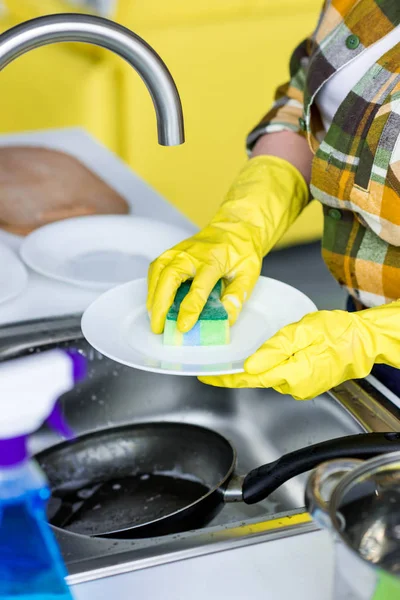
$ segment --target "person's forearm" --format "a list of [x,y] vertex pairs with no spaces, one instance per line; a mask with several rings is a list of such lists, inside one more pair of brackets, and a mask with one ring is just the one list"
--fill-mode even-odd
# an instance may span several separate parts
[[311,170],[313,154],[309,147],[307,140],[303,137],[292,131],[284,131],[280,132],[265,134],[258,140],[253,149],[252,153],[252,157],[263,155],[272,155],[286,160],[294,166],[303,176],[307,184],[310,185],[311,175]]

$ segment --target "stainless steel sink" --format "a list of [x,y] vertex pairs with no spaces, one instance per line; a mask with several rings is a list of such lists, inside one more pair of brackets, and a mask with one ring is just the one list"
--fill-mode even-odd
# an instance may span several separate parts
[[[122,366],[102,356],[81,338],[78,316],[19,324],[0,328],[0,360],[39,351],[51,347],[75,347],[88,357],[89,373],[86,381],[62,398],[62,407],[67,420],[77,434],[123,424],[164,420],[201,425],[219,432],[228,438],[237,450],[237,474],[243,474],[255,467],[274,460],[288,452],[327,439],[369,430],[399,429],[399,416],[355,382],[308,402],[298,402],[269,390],[222,390],[201,385],[196,378],[169,376],[142,372]],[[75,580],[85,580],[112,572],[147,566],[149,561],[164,561],[188,551],[196,553],[227,540],[231,543],[249,543],[255,536],[272,527],[254,527],[275,518],[303,512],[303,500],[306,474],[293,479],[264,501],[254,506],[237,503],[227,505],[208,527],[200,531],[149,540],[116,541],[78,536],[58,531],[57,535],[68,567]],[[31,441],[33,451],[37,452],[60,441],[50,431],[43,429]]]

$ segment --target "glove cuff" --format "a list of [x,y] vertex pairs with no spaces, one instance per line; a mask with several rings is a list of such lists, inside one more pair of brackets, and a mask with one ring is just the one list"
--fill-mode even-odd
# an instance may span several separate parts
[[211,222],[211,226],[227,222],[232,223],[237,222],[246,223],[257,247],[261,255],[265,255],[278,241],[298,216],[309,201],[309,189],[301,173],[290,163],[282,158],[267,155],[251,158],[236,178],[219,210]]

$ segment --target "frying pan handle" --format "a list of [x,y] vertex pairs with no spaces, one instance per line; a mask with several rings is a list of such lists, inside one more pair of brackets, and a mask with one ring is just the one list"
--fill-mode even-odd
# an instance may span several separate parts
[[400,433],[389,432],[387,433],[370,433],[360,434],[338,438],[306,447],[284,455],[280,459],[253,470],[245,477],[242,490],[243,494],[243,499],[246,504],[253,504],[264,499],[284,483],[294,477],[315,468],[322,462],[333,459],[344,458],[368,459],[377,455],[400,450]]

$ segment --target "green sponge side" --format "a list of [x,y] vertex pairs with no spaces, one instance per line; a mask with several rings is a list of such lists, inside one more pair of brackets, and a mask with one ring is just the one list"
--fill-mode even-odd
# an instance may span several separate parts
[[[199,320],[227,320],[228,316],[226,311],[220,300],[222,292],[222,282],[221,280],[216,283],[200,315]],[[192,281],[187,281],[182,283],[177,292],[173,303],[167,315],[167,320],[173,320],[177,321],[180,308],[183,301],[186,296],[189,293]]]

